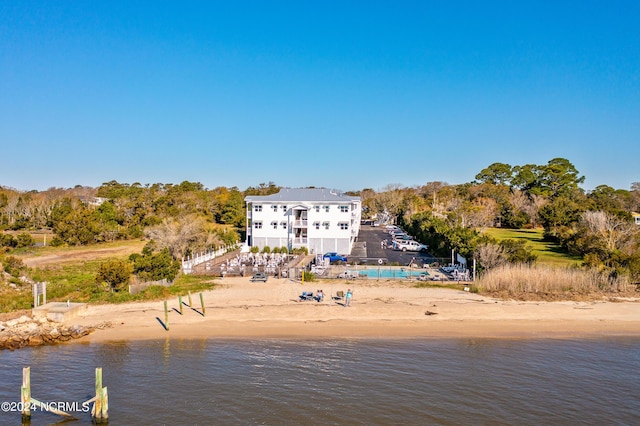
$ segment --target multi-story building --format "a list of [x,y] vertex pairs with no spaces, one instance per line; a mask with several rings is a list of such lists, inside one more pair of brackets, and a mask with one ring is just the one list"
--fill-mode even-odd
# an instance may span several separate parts
[[312,253],[336,252],[347,255],[350,253],[354,242],[357,238],[360,227],[361,211],[361,198],[356,196],[348,196],[333,190],[322,188],[282,188],[278,193],[265,196],[245,196],[247,212],[247,233],[246,242],[248,246],[257,246],[261,251],[266,245],[271,248],[286,247],[290,250],[305,247]]

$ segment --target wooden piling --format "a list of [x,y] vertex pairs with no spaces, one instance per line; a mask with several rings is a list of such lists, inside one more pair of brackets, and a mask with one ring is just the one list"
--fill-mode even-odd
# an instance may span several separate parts
[[66,419],[76,420],[78,419],[68,413],[57,409],[50,404],[43,403],[31,396],[30,381],[30,367],[23,367],[23,381],[21,389],[22,417],[22,421],[27,424],[30,423],[31,417],[31,413],[30,409],[32,406],[37,407],[41,410],[50,412],[68,418]]
[[102,410],[102,399],[101,395],[102,391],[102,368],[96,368],[95,373],[95,394],[96,396],[92,410],[92,418],[97,420],[101,418]]
[[102,419],[103,423],[107,423],[108,421],[108,394],[107,387],[103,387],[102,394],[103,401],[102,404]]
[[203,293],[202,292],[198,295],[200,295],[200,299],[201,303],[202,311],[203,316],[206,316],[205,306],[203,297]]
[[169,330],[169,323],[168,310],[168,306],[167,301],[164,301],[165,322],[165,328],[168,332]]
[[189,306],[191,308],[193,308],[191,293],[189,290],[188,294],[188,298]]
[[102,368],[96,368],[95,375],[95,390],[96,394],[94,398],[94,404],[91,411],[91,414],[93,422],[100,424],[108,423],[108,399],[107,388],[102,386]]
[[23,367],[23,379],[21,391],[22,413],[22,418],[23,422],[30,421],[31,415],[30,409],[31,401],[30,378],[30,367]]
[[180,295],[178,296],[179,302],[179,311],[182,316],[183,313],[183,309],[182,296]]

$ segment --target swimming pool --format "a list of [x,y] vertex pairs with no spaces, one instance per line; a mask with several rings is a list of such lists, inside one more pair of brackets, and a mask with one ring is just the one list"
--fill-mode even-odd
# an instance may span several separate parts
[[351,269],[347,272],[357,272],[359,276],[365,276],[369,278],[383,278],[387,279],[402,278],[407,278],[411,277],[416,278],[423,274],[429,275],[427,271],[401,267],[397,268],[381,267],[379,268],[373,267],[371,268],[365,268]]

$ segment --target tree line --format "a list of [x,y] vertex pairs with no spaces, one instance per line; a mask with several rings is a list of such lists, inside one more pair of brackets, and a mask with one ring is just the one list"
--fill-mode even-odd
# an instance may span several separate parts
[[[504,262],[534,263],[535,258],[523,243],[512,241],[496,242],[481,231],[490,227],[514,228],[543,228],[545,239],[556,242],[568,253],[583,257],[586,265],[609,269],[612,274],[628,274],[636,281],[640,279],[640,227],[633,224],[631,213],[640,211],[640,182],[633,183],[628,191],[601,185],[588,192],[580,187],[585,179],[568,159],[555,158],[544,164],[511,165],[502,163],[493,163],[477,173],[474,181],[456,185],[439,182],[428,182],[420,186],[389,185],[381,190],[367,188],[348,193],[362,197],[363,218],[385,218],[402,225],[417,238],[428,245],[435,256],[447,257],[452,249],[466,256],[475,256],[486,269]],[[55,235],[52,244],[82,245],[124,239],[146,237],[155,242],[158,251],[166,249],[175,260],[193,251],[234,243],[244,239],[246,216],[244,198],[248,195],[269,195],[279,191],[280,187],[271,182],[240,190],[236,187],[207,189],[201,183],[185,181],[179,184],[127,184],[113,180],[95,188],[77,186],[73,188],[23,192],[0,186],[0,245],[8,249],[29,244],[27,232],[49,228]]]
[[482,268],[490,268],[506,262],[515,263],[534,263],[535,257],[525,243],[512,240],[497,242],[482,232],[485,228],[494,227],[517,229],[543,227],[545,240],[557,243],[569,254],[584,258],[584,265],[606,269],[613,275],[626,274],[635,282],[640,281],[640,226],[634,225],[632,212],[640,212],[640,182],[633,183],[630,190],[615,189],[607,185],[600,185],[588,192],[579,186],[586,180],[569,160],[562,158],[555,158],[542,165],[527,164],[523,166],[495,163],[480,171],[473,182],[453,186],[442,182],[430,182],[418,187],[408,188],[392,184],[380,192],[366,189],[356,193],[362,197],[366,217],[391,217],[422,242],[428,244],[432,253],[438,257],[448,257],[452,249],[468,257],[477,257]]

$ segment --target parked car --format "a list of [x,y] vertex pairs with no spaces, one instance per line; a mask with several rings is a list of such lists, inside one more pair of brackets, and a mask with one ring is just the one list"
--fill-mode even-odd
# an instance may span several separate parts
[[257,282],[259,281],[266,282],[268,278],[268,276],[266,273],[262,272],[256,272],[258,273],[254,274],[250,280],[252,282]]
[[412,251],[426,251],[428,247],[425,245],[413,240],[405,240],[401,241],[397,240],[393,242],[393,250]]
[[338,262],[339,261],[343,262],[347,262],[347,257],[339,254],[336,252],[328,252],[323,255],[323,259],[329,259],[330,263]]

